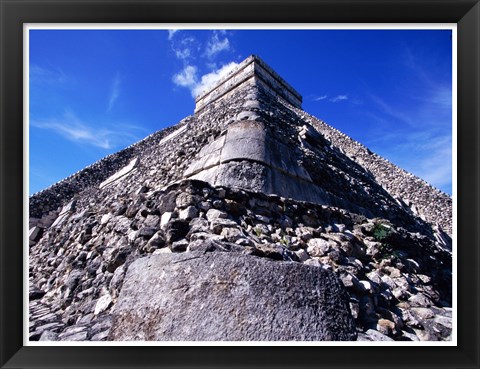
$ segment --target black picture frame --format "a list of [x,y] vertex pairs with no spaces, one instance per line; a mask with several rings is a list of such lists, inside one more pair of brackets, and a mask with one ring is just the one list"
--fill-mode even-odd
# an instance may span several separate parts
[[[300,1],[263,0],[257,1],[193,0],[79,0],[0,0],[1,31],[0,141],[0,281],[1,285],[0,306],[0,364],[2,368],[479,368],[479,282],[480,278],[479,241],[480,95],[480,0],[394,0],[372,1],[356,0]],[[458,23],[458,154],[457,158],[458,252],[458,347],[424,347],[250,347],[227,346],[209,347],[35,347],[23,347],[22,294],[23,279],[22,216],[25,208],[23,182],[23,23],[151,23],[418,23]]]

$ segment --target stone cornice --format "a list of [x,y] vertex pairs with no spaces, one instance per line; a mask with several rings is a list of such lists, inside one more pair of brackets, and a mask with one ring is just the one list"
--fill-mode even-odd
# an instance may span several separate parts
[[295,107],[301,108],[302,100],[302,96],[259,57],[255,55],[252,55],[243,61],[233,70],[224,77],[219,80],[211,87],[207,90],[201,93],[195,100],[196,103],[195,112],[199,111],[209,104],[222,98],[230,92],[240,87],[245,82],[253,78],[255,81],[259,80],[268,87],[268,91],[272,94],[282,98]]

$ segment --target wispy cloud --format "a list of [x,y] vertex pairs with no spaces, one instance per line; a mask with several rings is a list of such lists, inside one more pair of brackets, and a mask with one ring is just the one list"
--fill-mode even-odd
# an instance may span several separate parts
[[175,33],[176,33],[180,30],[176,29],[172,29],[168,30],[168,40],[172,40]]
[[437,79],[431,77],[432,72],[424,68],[422,63],[418,60],[421,54],[425,53],[418,50],[414,53],[412,51],[408,46],[404,45],[402,60],[403,64],[408,67],[418,80],[424,85],[430,88],[434,88],[438,87],[437,83]]
[[348,100],[348,96],[346,95],[338,95],[330,99],[329,100],[329,101],[334,102],[334,103],[346,100]]
[[380,154],[385,153],[391,161],[435,186],[450,194],[452,190],[452,99],[451,76],[439,70],[425,68],[422,60],[417,60],[419,53],[414,53],[406,46],[402,61],[411,73],[411,78],[401,86],[401,92],[393,99],[386,100],[380,93],[374,94],[364,94],[367,98],[366,102],[371,104],[370,117],[381,124],[375,125],[376,139],[369,139],[372,149]]
[[[432,131],[422,131],[409,134],[402,138],[402,143],[398,144],[396,149],[403,158],[398,159],[404,161],[403,165],[406,169],[439,188],[451,186],[452,180],[452,136]],[[415,153],[415,160],[405,160],[413,158],[410,153]]]
[[426,105],[434,105],[438,109],[445,109],[450,111],[452,107],[452,90],[450,86],[438,86],[437,88],[430,90],[430,92],[427,96],[423,96],[413,95],[412,99],[419,101]]
[[[227,74],[239,64],[232,62],[219,65],[218,57],[219,53],[231,50],[230,41],[227,36],[231,33],[224,30],[215,30],[207,34],[207,39],[202,41],[193,37],[186,32],[182,33],[182,37],[170,38],[170,43],[176,57],[183,62],[183,69],[172,76],[172,80],[175,85],[188,88],[194,98],[202,92],[211,87],[214,83]],[[208,73],[201,75],[206,70],[211,70]]]
[[218,69],[210,73],[205,74],[200,77],[197,76],[197,69],[195,66],[187,65],[180,73],[173,75],[173,81],[176,85],[189,88],[191,92],[193,97],[197,96],[202,92],[206,90],[216,83],[217,81],[225,76],[239,64],[231,61],[230,63],[224,65]]
[[138,137],[131,132],[139,128],[131,125],[123,127],[117,124],[115,128],[109,128],[104,124],[96,124],[92,123],[88,124],[80,119],[72,112],[66,111],[60,119],[55,118],[44,120],[36,120],[32,119],[29,124],[33,127],[50,130],[70,141],[106,149],[110,149],[131,141],[138,140]]
[[419,162],[419,174],[429,183],[434,184],[438,188],[447,188],[452,185],[452,153],[451,146],[452,145],[438,148],[430,155],[426,159]]
[[225,32],[218,31],[214,31],[213,35],[212,36],[208,42],[206,47],[205,54],[208,58],[212,58],[216,55],[222,51],[225,51],[230,49],[230,42],[228,38],[227,37],[221,38],[220,35],[225,35]]
[[201,48],[198,42],[195,37],[190,36],[176,37],[172,37],[180,30],[169,30],[168,41],[169,39],[171,48],[175,55],[177,59],[182,60],[186,64],[192,59],[194,59],[194,50]]
[[182,49],[174,49],[175,54],[178,59],[184,60],[188,59],[191,55],[191,50],[188,48],[184,48]]
[[436,187],[441,189],[447,193],[451,193],[452,178],[452,136],[440,129],[431,129],[413,130],[409,128],[407,131],[400,127],[394,128],[389,125],[383,124],[379,126],[375,126],[375,132],[365,143],[370,149],[411,173],[423,179]]
[[416,122],[413,120],[411,115],[405,114],[402,110],[395,107],[387,103],[381,98],[375,95],[370,94],[369,98],[375,103],[375,105],[379,108],[382,113],[387,115],[396,120],[406,124],[413,127],[417,126]]
[[393,108],[380,102],[378,111],[367,113],[371,120],[378,123],[371,126],[374,131],[365,143],[374,151],[387,158],[400,167],[412,173],[446,192],[451,194],[452,176],[452,146],[451,121],[448,114],[444,116],[438,112],[439,108],[432,104],[425,106],[412,108],[408,114],[399,111],[398,107]]
[[192,36],[185,36],[187,37],[183,37],[180,41],[180,44],[183,45],[191,45],[195,44],[197,40]]
[[120,94],[120,85],[121,81],[120,76],[118,72],[113,80],[109,99],[107,111],[111,111]]
[[321,95],[323,96],[318,96],[313,98],[313,101],[320,101],[327,100],[327,98],[329,102],[338,103],[336,102],[344,101],[349,99],[348,95],[339,95],[329,98],[329,96],[327,95]]
[[57,84],[61,84],[67,81],[67,77],[63,70],[59,68],[46,68],[33,64],[31,64],[29,68],[29,77],[30,83],[36,83]]
[[427,103],[437,104],[440,108],[451,109],[452,105],[452,93],[451,76],[450,74],[446,75],[438,70],[432,70],[426,69],[422,63],[418,59],[419,52],[418,51],[414,54],[409,47],[405,46],[403,56],[403,64],[411,70],[416,79],[428,93],[427,96],[422,96],[420,97],[416,94],[412,94],[412,98],[422,100]]

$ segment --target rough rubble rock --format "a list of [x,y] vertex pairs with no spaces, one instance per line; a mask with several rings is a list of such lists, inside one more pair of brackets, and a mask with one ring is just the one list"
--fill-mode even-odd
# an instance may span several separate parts
[[113,312],[113,319],[109,338],[113,340],[149,340],[200,341],[223,340],[229,341],[242,340],[252,341],[261,340],[277,341],[284,340],[356,340],[355,326],[348,307],[346,293],[334,274],[318,268],[306,266],[297,263],[277,262],[251,256],[222,253],[189,253],[178,255],[158,255],[142,258],[131,264],[125,278],[124,286]]
[[[215,188],[204,182],[188,180],[178,182],[159,191],[146,192],[140,199],[134,194],[126,196],[121,202],[129,203],[131,198],[137,205],[137,212],[131,219],[121,215],[109,217],[108,222],[100,222],[112,209],[109,201],[96,206],[95,215],[77,217],[86,213],[81,209],[66,219],[64,232],[49,234],[32,248],[32,303],[36,297],[45,306],[47,318],[53,315],[65,323],[55,326],[55,333],[63,333],[71,326],[85,326],[88,339],[107,340],[107,331],[95,332],[92,327],[99,320],[109,317],[122,288],[125,274],[132,262],[146,254],[206,252],[225,252],[257,256],[271,260],[294,262],[332,271],[340,278],[349,295],[349,303],[359,333],[374,330],[395,340],[442,340],[451,338],[451,315],[447,308],[451,303],[451,257],[448,251],[435,246],[435,241],[396,226],[381,217],[372,219],[331,207],[300,202],[275,196],[222,187]],[[42,315],[32,314],[31,339],[38,339],[43,328]],[[112,300],[98,316],[94,315],[96,306],[108,290]],[[177,218],[180,212],[191,206],[198,210],[197,217],[190,220]],[[436,320],[420,316],[414,311],[421,307],[435,309]],[[84,244],[75,241],[87,229],[91,229],[91,239]],[[176,203],[176,199],[195,198],[203,198],[194,205],[189,201]],[[156,210],[167,202],[171,203],[163,214]],[[57,336],[61,340],[68,339],[72,334]],[[372,247],[378,248],[376,253],[370,253]],[[52,250],[51,244],[58,245]],[[306,217],[310,225],[305,225]]]

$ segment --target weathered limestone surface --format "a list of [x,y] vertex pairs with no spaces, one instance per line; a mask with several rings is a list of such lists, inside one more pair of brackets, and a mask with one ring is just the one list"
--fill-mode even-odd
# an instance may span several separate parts
[[135,169],[135,168],[138,163],[138,158],[134,158],[129,164],[113,175],[100,184],[100,189],[102,189],[110,185],[124,177],[131,174]]
[[185,170],[185,177],[193,179],[203,180],[215,185],[223,185],[243,188],[308,201],[325,204],[329,202],[325,191],[313,183],[307,171],[297,162],[295,152],[284,143],[272,137],[270,130],[263,123],[249,120],[242,120],[228,126],[227,132],[201,149],[196,160]]
[[347,295],[337,277],[331,272],[318,268],[291,262],[273,262],[259,257],[218,252],[220,253],[198,253],[154,255],[140,259],[130,265],[120,296],[113,312],[113,319],[109,338],[115,340],[140,340],[209,341],[213,340],[232,341],[332,340],[356,340],[355,326],[349,310]]

